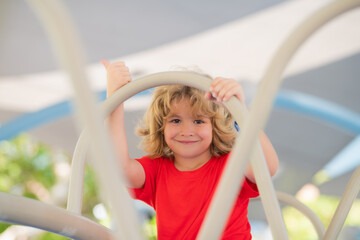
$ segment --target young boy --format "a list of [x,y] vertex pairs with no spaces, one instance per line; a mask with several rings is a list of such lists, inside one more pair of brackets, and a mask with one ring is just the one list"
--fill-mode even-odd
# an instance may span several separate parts
[[[142,144],[144,150],[148,155],[136,160],[129,157],[124,125],[124,113],[122,104],[110,115],[108,121],[117,152],[123,161],[122,165],[134,198],[142,200],[154,208],[156,212],[158,233],[158,239],[195,239],[201,226],[224,167],[231,151],[236,135],[233,117],[216,102],[224,102],[234,96],[240,100],[245,106],[242,87],[233,79],[215,78],[212,83],[209,92],[181,85],[169,85],[157,87],[153,95],[153,100],[145,115],[142,123],[138,129],[138,134],[143,137]],[[247,217],[247,210],[249,198],[258,196],[254,175],[250,166],[245,173],[245,180],[229,218],[221,239],[251,239],[250,227]],[[132,80],[128,69],[123,62],[110,63],[102,59],[108,74],[108,96]],[[271,176],[276,173],[278,165],[278,159],[275,151],[265,134],[261,133],[260,140]]]

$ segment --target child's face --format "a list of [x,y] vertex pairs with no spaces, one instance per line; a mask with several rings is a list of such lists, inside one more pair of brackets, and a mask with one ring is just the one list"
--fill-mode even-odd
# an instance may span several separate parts
[[189,100],[185,99],[180,101],[176,101],[171,104],[171,115],[165,122],[164,134],[166,143],[174,153],[175,160],[186,159],[207,160],[211,158],[210,147],[212,140],[212,127],[211,120],[207,117],[193,117]]

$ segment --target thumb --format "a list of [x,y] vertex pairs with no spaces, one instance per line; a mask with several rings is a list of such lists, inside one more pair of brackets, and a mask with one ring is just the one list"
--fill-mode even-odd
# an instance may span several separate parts
[[104,66],[106,69],[109,67],[110,63],[108,60],[102,59],[100,61]]

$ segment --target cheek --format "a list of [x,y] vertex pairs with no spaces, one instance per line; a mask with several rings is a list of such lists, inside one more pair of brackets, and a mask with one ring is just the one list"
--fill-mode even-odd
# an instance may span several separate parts
[[213,132],[211,126],[207,127],[203,129],[202,130],[201,132],[203,133],[201,134],[204,139],[208,139],[208,141],[212,142],[213,134]]
[[213,138],[212,130],[210,130],[209,133],[209,141],[212,142]]
[[165,124],[164,131],[164,137],[166,142],[168,142],[172,135],[172,132],[170,127],[167,127],[169,126]]

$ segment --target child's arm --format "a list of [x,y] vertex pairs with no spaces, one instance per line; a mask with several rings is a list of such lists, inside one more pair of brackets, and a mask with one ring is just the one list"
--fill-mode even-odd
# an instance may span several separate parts
[[[143,168],[141,164],[137,161],[129,157],[127,139],[125,131],[124,120],[124,111],[123,104],[120,104],[109,116],[107,120],[108,122],[110,132],[118,158],[122,160],[121,164],[126,178],[127,178],[129,187],[134,188],[140,188],[144,185],[145,179],[145,173]],[[107,98],[117,90],[131,81],[131,78],[128,67],[122,62],[109,63],[107,60],[101,60],[107,72]]]
[[[213,80],[211,87],[210,92],[206,93],[206,99],[215,99],[220,102],[225,102],[229,100],[234,95],[243,105],[245,110],[247,111],[243,90],[240,84],[233,79],[224,78],[218,77]],[[269,170],[271,177],[275,174],[278,168],[278,158],[277,154],[270,141],[266,135],[262,130],[259,137],[259,138]],[[255,183],[254,173],[250,165],[245,174],[246,178]]]

